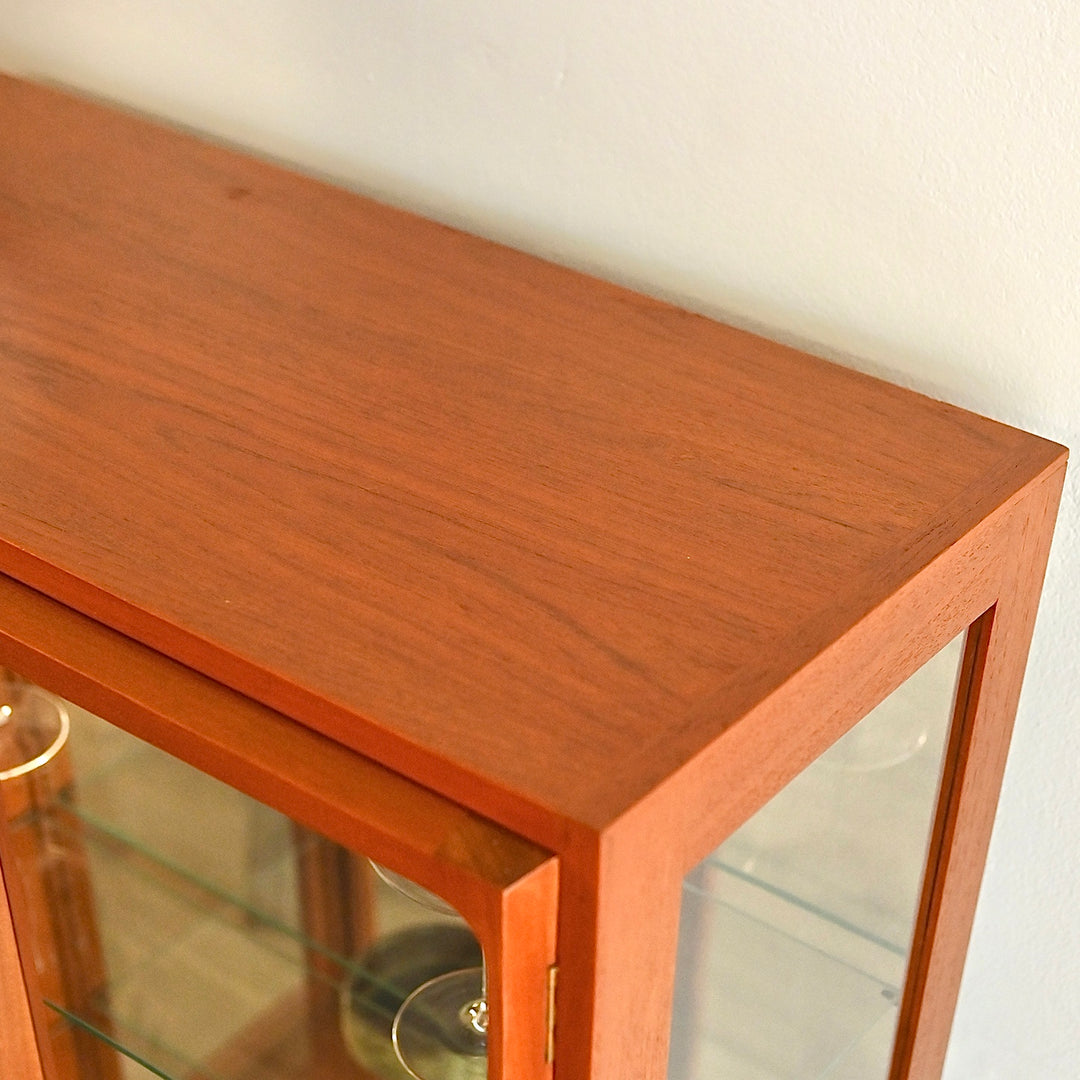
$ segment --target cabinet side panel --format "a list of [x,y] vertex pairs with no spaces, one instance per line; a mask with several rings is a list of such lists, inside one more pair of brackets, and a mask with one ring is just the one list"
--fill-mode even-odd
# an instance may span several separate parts
[[940,858],[927,880],[924,902],[925,920],[917,938],[892,1073],[893,1080],[935,1080],[941,1074],[989,842],[1043,580],[1064,474],[1064,466],[1033,488],[1014,512],[1011,549],[1006,557],[999,601],[973,628],[967,661],[966,683],[958,700],[959,741],[950,786],[939,811]]

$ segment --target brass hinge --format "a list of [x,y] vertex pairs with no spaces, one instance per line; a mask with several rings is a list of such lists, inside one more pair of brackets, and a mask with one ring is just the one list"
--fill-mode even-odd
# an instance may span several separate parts
[[554,1055],[554,1037],[556,988],[558,969],[557,965],[552,965],[548,968],[547,977],[547,1028],[545,1048],[545,1064],[552,1064]]

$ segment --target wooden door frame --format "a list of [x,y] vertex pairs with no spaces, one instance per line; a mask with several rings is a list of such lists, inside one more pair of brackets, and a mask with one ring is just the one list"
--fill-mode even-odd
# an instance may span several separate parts
[[[548,970],[554,965],[559,861],[544,849],[438,794],[4,575],[0,575],[0,663],[274,808],[345,847],[360,851],[448,900],[464,917],[484,948],[493,995],[489,1034],[490,1080],[510,1077],[543,1080],[550,1075]],[[16,909],[13,922],[17,934],[25,924]]]

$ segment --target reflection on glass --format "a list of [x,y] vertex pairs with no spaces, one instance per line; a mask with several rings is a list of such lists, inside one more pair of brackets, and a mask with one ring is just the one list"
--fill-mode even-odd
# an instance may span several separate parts
[[684,884],[669,1080],[886,1080],[962,652],[963,636],[951,643],[791,783],[686,877]]
[[[128,734],[0,670],[0,770],[16,877],[26,894],[29,934],[43,994],[51,1008],[49,1029],[60,1080],[341,1080],[408,1080],[392,1048],[391,1025],[402,1004],[420,984],[450,971],[481,966],[481,949],[458,915],[429,912],[378,878],[368,861]],[[65,738],[46,760],[36,760],[56,742],[62,715]],[[35,769],[12,772],[29,760]]]
[[[413,1080],[482,1080],[487,1074],[487,1036],[489,1020],[485,963],[481,954],[479,965],[474,962],[434,973],[409,994],[396,1012],[391,1029],[391,1037],[398,1061]],[[446,916],[455,916],[455,909],[442,898],[372,860],[371,866],[380,879],[425,909]]]
[[12,678],[3,677],[0,681],[0,782],[11,782],[44,770],[63,750],[68,738],[70,725],[67,710],[60,700],[32,685],[20,684]]

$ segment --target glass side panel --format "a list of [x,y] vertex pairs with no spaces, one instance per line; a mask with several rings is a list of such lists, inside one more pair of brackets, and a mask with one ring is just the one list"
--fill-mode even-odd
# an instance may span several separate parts
[[[0,679],[0,763],[10,848],[26,898],[35,967],[51,1014],[50,1035],[61,1080],[407,1080],[390,1036],[396,1015],[424,983],[468,974],[470,1002],[482,997],[482,951],[462,919],[440,899],[90,714],[10,677]],[[448,1055],[442,1024],[462,1025],[456,1013],[448,1020],[419,996],[413,1029],[399,1021],[399,1036],[415,1069],[435,1080],[485,1077],[482,1014],[467,1048]],[[64,727],[59,750],[41,763],[42,747]],[[37,761],[34,770],[16,771],[21,759]]]
[[887,1080],[903,984],[963,650],[962,634],[902,685],[691,872],[684,882],[668,1080]]

